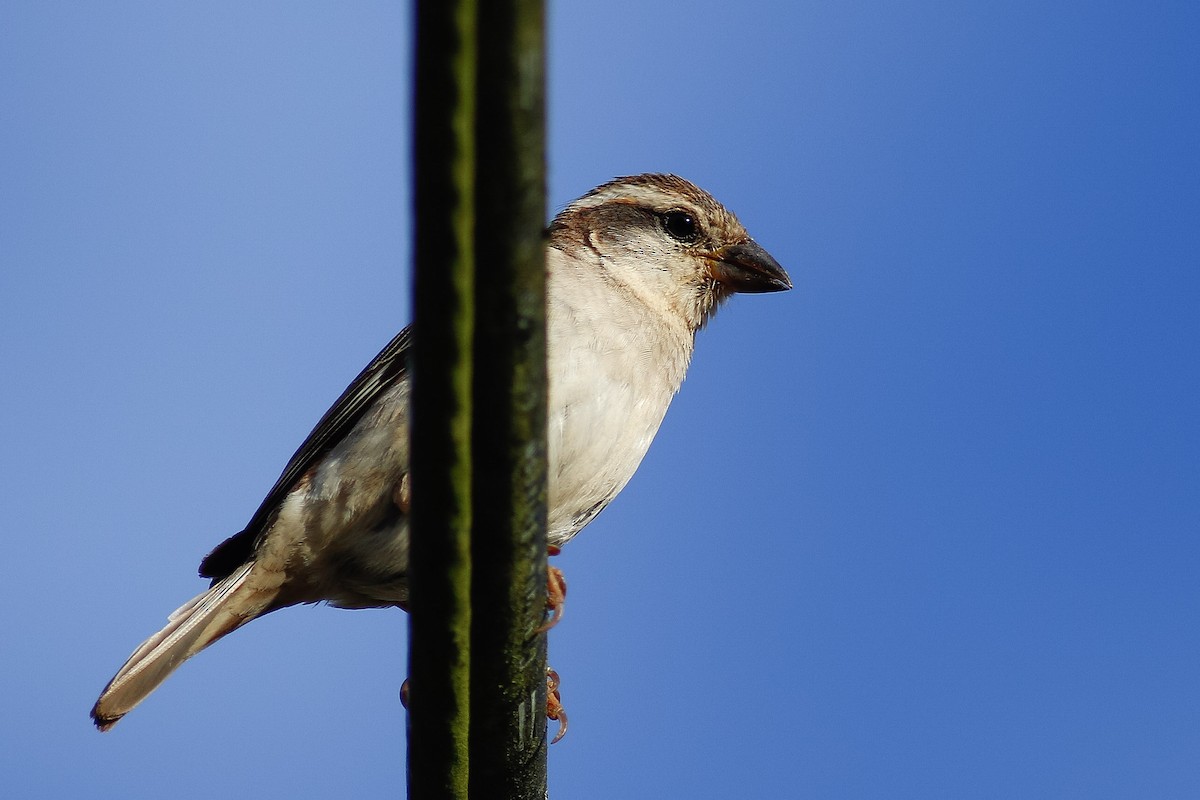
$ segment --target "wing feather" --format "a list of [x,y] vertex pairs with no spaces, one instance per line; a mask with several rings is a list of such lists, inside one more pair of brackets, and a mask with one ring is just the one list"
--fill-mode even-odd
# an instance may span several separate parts
[[300,479],[331,449],[344,438],[375,400],[408,374],[411,340],[411,326],[398,333],[352,382],[320,420],[289,461],[278,479],[243,530],[226,540],[207,555],[200,565],[200,575],[217,581],[229,575],[250,558],[261,534],[270,527],[284,499]]

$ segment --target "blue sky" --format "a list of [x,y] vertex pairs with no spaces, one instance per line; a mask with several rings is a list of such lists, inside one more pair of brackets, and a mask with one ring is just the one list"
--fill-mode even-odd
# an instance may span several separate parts
[[[792,273],[794,292],[733,300],[700,336],[692,371],[641,469],[623,495],[559,557],[572,587],[565,619],[550,640],[573,730],[550,754],[552,795],[576,798],[1196,797],[1200,792],[1200,543],[1200,57],[1196,3],[552,3],[549,190],[553,209],[613,175],[673,170],[711,190]],[[300,440],[358,370],[409,318],[409,12],[407,3],[37,3],[0,7],[0,339],[5,543],[0,674],[9,721],[0,734],[0,786],[9,797],[395,796],[403,780],[405,621],[400,612],[295,608],[256,622],[187,665],[111,734],[97,735],[85,716],[96,694],[133,647],[203,585],[194,570],[207,549],[244,524]]]

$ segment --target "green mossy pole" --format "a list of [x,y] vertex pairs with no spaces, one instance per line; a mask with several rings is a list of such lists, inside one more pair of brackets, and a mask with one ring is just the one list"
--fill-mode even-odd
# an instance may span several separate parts
[[410,798],[542,798],[546,795],[545,636],[536,632],[544,615],[546,567],[546,411],[544,125],[544,5],[527,0],[417,0],[415,120],[415,286],[412,441],[413,487],[410,591],[409,794]]
[[472,565],[470,786],[473,797],[542,798],[546,795],[546,636],[536,632],[544,617],[546,592],[546,436],[544,34],[543,0],[482,0],[479,19],[476,148],[477,158],[475,248],[478,255],[474,381],[475,423],[473,431],[473,502],[476,513],[471,546]]
[[471,481],[472,350],[474,338],[474,269],[476,6],[471,0],[417,0],[416,11],[414,170],[415,189],[413,394],[411,427],[412,503],[411,507],[408,786],[409,798],[467,798],[469,770],[471,583],[470,528],[472,520]]

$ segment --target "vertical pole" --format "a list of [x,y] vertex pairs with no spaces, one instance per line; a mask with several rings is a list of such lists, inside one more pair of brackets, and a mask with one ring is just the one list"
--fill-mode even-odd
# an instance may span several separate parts
[[416,218],[412,441],[412,539],[410,569],[409,797],[418,798],[498,797],[541,800],[546,794],[546,664],[544,635],[536,632],[544,616],[546,571],[546,408],[544,128],[544,7],[538,0],[417,0],[415,131]]
[[477,797],[542,798],[546,795],[546,636],[536,632],[546,613],[546,400],[545,265],[544,0],[487,0],[480,5],[476,146],[477,159],[475,247],[478,252],[474,381],[473,502],[477,510],[473,532],[470,788]]
[[469,691],[471,609],[470,586],[472,351],[474,336],[474,267],[476,12],[474,0],[416,0],[416,23],[414,167],[415,184],[413,393],[411,423],[412,505],[411,509],[408,785],[410,798],[464,798],[468,797]]

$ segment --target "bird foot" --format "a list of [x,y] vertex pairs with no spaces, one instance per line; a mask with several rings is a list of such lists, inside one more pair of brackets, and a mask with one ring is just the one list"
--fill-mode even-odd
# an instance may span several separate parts
[[568,726],[567,714],[561,703],[561,694],[559,689],[560,681],[558,673],[552,669],[547,668],[547,703],[546,714],[548,719],[559,721],[559,729],[551,741],[551,744],[555,744],[565,736]]
[[[545,633],[559,623],[562,617],[565,601],[567,586],[563,572],[556,567],[547,565],[547,594],[546,607],[549,613],[547,618],[535,633]],[[551,556],[557,556],[561,551],[559,547],[549,545],[547,553]]]

